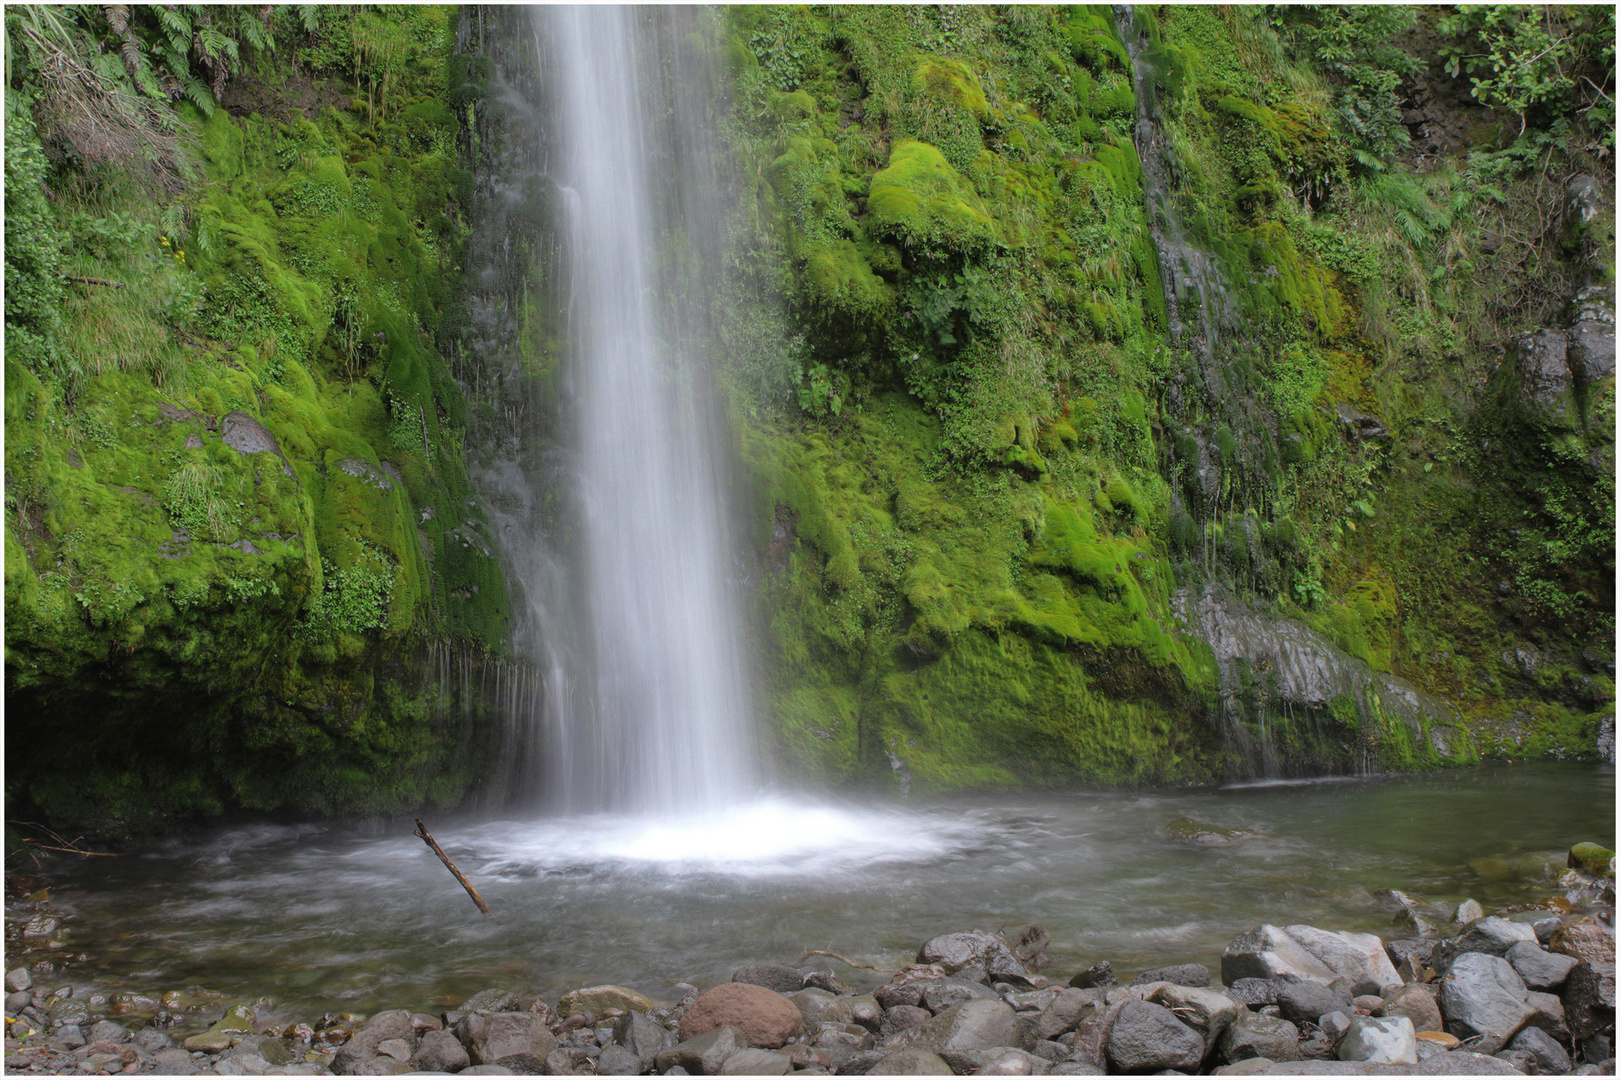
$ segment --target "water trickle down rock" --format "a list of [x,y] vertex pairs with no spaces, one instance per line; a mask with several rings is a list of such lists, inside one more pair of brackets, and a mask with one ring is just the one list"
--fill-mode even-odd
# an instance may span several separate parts
[[[1280,716],[1309,723],[1314,743],[1321,744],[1327,737],[1322,722],[1335,702],[1353,701],[1362,737],[1377,728],[1370,722],[1377,713],[1406,725],[1416,742],[1426,737],[1437,753],[1450,758],[1462,749],[1458,714],[1449,704],[1421,692],[1396,677],[1372,671],[1363,662],[1342,652],[1324,637],[1299,621],[1263,615],[1238,600],[1226,588],[1212,582],[1198,592],[1183,588],[1172,600],[1176,614],[1212,648],[1220,671],[1221,715],[1228,739],[1239,750],[1250,777],[1281,775],[1271,728]],[[1366,744],[1358,752],[1358,771],[1366,771],[1376,763],[1366,760]],[[1252,700],[1244,701],[1247,682]]]

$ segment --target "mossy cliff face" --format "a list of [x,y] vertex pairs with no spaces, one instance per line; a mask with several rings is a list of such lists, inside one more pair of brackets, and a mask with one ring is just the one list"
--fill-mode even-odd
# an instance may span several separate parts
[[[1111,8],[728,9],[713,36],[733,75],[733,150],[745,244],[728,288],[723,354],[743,458],[752,470],[769,704],[789,767],[823,778],[935,790],[1070,781],[1201,781],[1256,773],[1435,767],[1488,753],[1590,755],[1612,703],[1612,545],[1599,535],[1612,514],[1612,363],[1566,373],[1550,414],[1502,346],[1539,325],[1578,335],[1562,308],[1585,278],[1607,295],[1612,186],[1587,180],[1588,209],[1569,212],[1525,167],[1517,120],[1466,98],[1438,63],[1393,59],[1396,75],[1313,67],[1310,44],[1333,33],[1381,35],[1369,55],[1435,53],[1424,34],[1475,47],[1470,28],[1331,12],[1304,27],[1231,8],[1140,8],[1120,27]],[[1597,136],[1558,125],[1552,102],[1526,119],[1565,133],[1540,150],[1562,178],[1593,167]],[[1474,137],[1416,151],[1374,123],[1403,97],[1435,129]],[[1517,200],[1539,198],[1544,230],[1535,243],[1502,243],[1523,226]]]
[[134,829],[181,814],[286,808],[305,813],[384,812],[458,803],[488,771],[490,728],[462,729],[483,707],[437,685],[441,659],[505,650],[506,588],[463,468],[464,400],[438,352],[470,206],[471,176],[458,166],[457,139],[469,100],[466,59],[454,57],[454,8],[323,11],[318,28],[277,26],[277,50],[257,52],[206,116],[187,104],[179,117],[197,131],[195,180],[177,195],[138,187],[109,167],[89,167],[46,139],[45,158],[26,97],[8,114],[7,225],[33,203],[37,232],[7,244],[7,280],[60,291],[58,319],[8,307],[6,377],[6,598],[9,797],[60,820]]

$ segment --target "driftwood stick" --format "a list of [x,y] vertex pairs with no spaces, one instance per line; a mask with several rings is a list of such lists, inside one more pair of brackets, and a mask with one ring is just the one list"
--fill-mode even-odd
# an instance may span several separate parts
[[438,857],[466,891],[483,914],[487,917],[492,914],[474,887],[455,865],[427,830],[421,819],[415,819],[416,829],[414,835],[422,839]]
[[66,280],[88,284],[122,289],[126,287],[125,283],[103,278],[64,274],[60,276]]
[[887,973],[886,969],[879,969],[871,965],[858,963],[834,952],[819,950],[809,950],[796,962],[801,963],[810,956],[825,956],[839,960],[852,967]]

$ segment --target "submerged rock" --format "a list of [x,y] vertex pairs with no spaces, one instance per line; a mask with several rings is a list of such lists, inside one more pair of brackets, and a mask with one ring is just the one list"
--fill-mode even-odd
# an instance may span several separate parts
[[1198,847],[1231,847],[1251,840],[1260,834],[1249,830],[1233,829],[1203,822],[1184,815],[1166,824],[1160,833],[1161,838],[1176,843]]

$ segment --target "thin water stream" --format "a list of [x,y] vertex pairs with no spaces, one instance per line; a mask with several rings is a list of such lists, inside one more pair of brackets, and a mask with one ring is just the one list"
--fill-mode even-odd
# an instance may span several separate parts
[[[305,1020],[327,1010],[436,1009],[492,985],[552,999],[569,988],[612,981],[673,1002],[681,979],[706,987],[747,963],[794,962],[814,948],[892,971],[937,932],[1039,923],[1052,932],[1050,977],[1062,979],[1102,958],[1126,975],[1159,964],[1196,961],[1218,970],[1219,951],[1232,936],[1263,921],[1393,933],[1372,892],[1397,887],[1438,909],[1472,895],[1491,909],[1545,891],[1573,842],[1615,840],[1613,766],[1537,764],[1427,775],[1134,793],[1067,793],[910,803],[830,803],[785,795],[707,817],[591,817],[433,825],[438,839],[478,886],[495,914],[486,921],[405,822],[383,829],[260,826],[227,830],[46,872],[57,906],[70,913],[66,952],[90,957],[47,981],[151,994],[197,984],[235,996],[273,999],[269,1017]],[[1230,850],[1186,849],[1158,839],[1160,828],[1181,815],[1264,834]],[[887,979],[821,959],[853,986]]]

